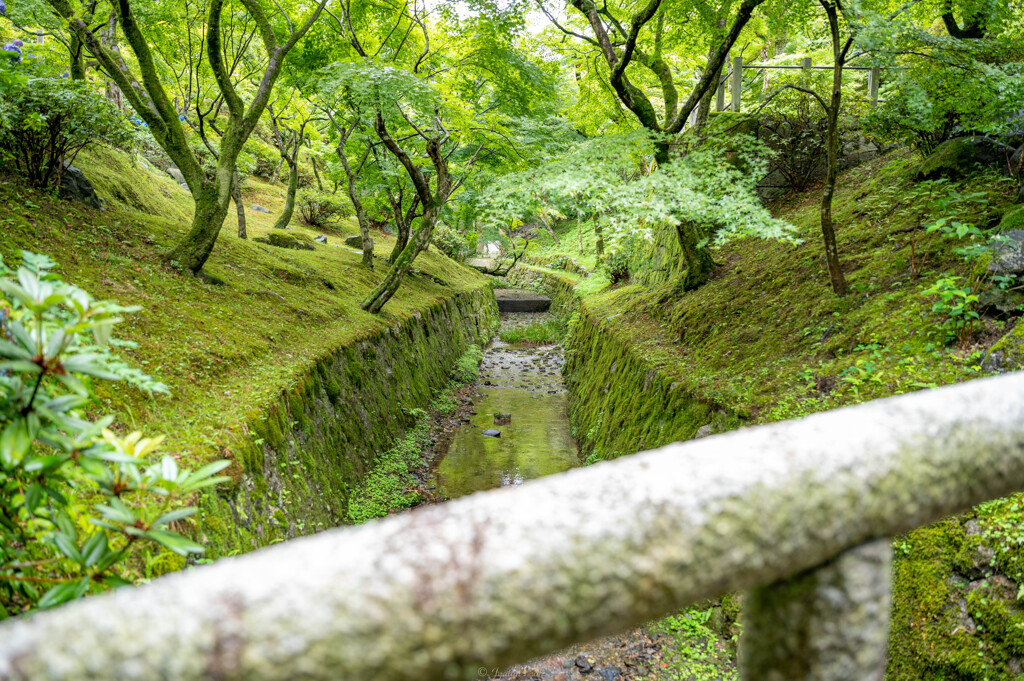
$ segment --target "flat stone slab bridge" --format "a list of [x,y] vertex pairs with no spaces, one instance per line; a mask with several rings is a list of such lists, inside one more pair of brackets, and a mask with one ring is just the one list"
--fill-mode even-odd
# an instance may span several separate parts
[[500,313],[519,312],[540,312],[549,311],[551,304],[551,298],[533,291],[518,289],[495,289],[495,294]]

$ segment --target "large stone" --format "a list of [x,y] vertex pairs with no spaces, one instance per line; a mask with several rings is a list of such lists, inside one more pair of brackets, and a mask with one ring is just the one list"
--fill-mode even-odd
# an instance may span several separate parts
[[541,312],[549,310],[551,305],[551,298],[547,296],[531,291],[516,289],[495,289],[495,295],[497,300],[499,312],[505,313],[510,312]]
[[1007,232],[1000,234],[998,238],[993,240],[993,244],[997,249],[992,261],[988,264],[988,271],[994,275],[1018,275],[1024,273],[1024,230],[1014,229]]
[[296,237],[297,236],[283,234],[278,232],[272,232],[266,237],[256,237],[254,241],[270,245],[275,247],[299,250],[315,250],[313,244]]
[[359,249],[361,250],[363,246],[362,241],[362,237],[359,235],[354,235],[345,238],[345,245],[355,249]]
[[167,169],[168,176],[169,174],[179,185],[183,184],[187,184],[184,175],[176,166],[172,166]]
[[80,169],[65,162],[63,171],[60,178],[60,194],[62,198],[74,201],[95,209],[102,209],[104,205],[102,200],[96,194],[93,186]]
[[265,213],[269,214],[272,211],[262,206],[257,204],[249,205],[249,210],[254,212]]
[[486,437],[497,438],[501,438],[501,431],[494,429],[487,429],[481,433]]
[[942,178],[959,179],[974,171],[980,166],[998,166],[1006,175],[1007,171],[1007,160],[1014,150],[991,138],[980,136],[957,138],[944,142],[929,156],[923,161],[917,173],[917,180],[934,180]]

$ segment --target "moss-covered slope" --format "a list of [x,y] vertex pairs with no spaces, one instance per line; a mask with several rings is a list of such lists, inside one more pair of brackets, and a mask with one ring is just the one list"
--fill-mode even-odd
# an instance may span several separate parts
[[[143,308],[119,326],[119,336],[139,345],[122,351],[129,361],[168,385],[171,395],[151,397],[124,386],[101,387],[102,408],[118,413],[118,427],[167,434],[165,448],[189,466],[228,456],[235,485],[204,501],[203,530],[217,555],[337,523],[345,516],[346,491],[411,421],[405,410],[423,407],[448,381],[447,372],[468,345],[489,337],[497,315],[487,278],[432,250],[424,254],[381,316],[360,311],[358,303],[385,274],[387,263],[381,259],[372,273],[360,265],[361,254],[342,245],[344,236],[358,231],[348,222],[311,251],[286,250],[252,241],[267,234],[283,201],[284,188],[251,180],[244,202],[265,206],[271,213],[248,212],[249,240],[239,239],[233,210],[205,270],[226,283],[212,286],[168,268],[161,257],[188,227],[192,209],[191,195],[166,175],[121,152],[98,148],[77,161],[108,205],[106,211],[95,211],[26,189],[12,179],[0,184],[0,254],[14,262],[22,248],[49,254],[59,263],[58,273],[96,296]],[[378,253],[389,253],[394,239],[375,233]],[[316,236],[294,219],[289,234]]]
[[[803,242],[797,245],[749,240],[731,244],[714,252],[720,267],[708,285],[684,295],[675,287],[672,267],[654,257],[634,257],[632,281],[583,296],[567,345],[571,422],[590,460],[609,458],[693,436],[706,424],[715,432],[740,425],[775,421],[871,399],[977,377],[985,351],[1014,321],[984,320],[961,340],[951,340],[950,314],[931,289],[942,278],[977,289],[991,284],[983,274],[987,258],[964,259],[970,241],[923,228],[940,218],[993,229],[1012,209],[1014,186],[992,174],[975,175],[957,182],[919,183],[913,178],[917,159],[899,153],[849,171],[841,176],[835,207],[840,256],[852,293],[839,299],[829,289],[818,226],[818,191],[794,196],[774,207],[776,214],[793,222]],[[898,539],[889,676],[893,679],[1015,679],[1023,670],[1024,610],[1017,595],[1024,580],[1024,516],[1021,496],[987,504],[972,513]],[[670,237],[646,245],[672,253]]]

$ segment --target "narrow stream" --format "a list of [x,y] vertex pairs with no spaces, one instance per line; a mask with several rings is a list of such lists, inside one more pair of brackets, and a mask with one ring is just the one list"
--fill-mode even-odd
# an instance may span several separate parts
[[[475,392],[471,395],[473,406],[469,416],[453,433],[447,449],[437,466],[435,483],[439,492],[451,498],[497,487],[519,484],[526,480],[564,471],[580,464],[577,445],[571,435],[566,411],[568,399],[560,371],[564,360],[562,345],[531,346],[524,344],[511,345],[497,338],[484,355]],[[536,313],[508,313],[501,316],[501,331],[552,319],[550,312]],[[509,423],[496,423],[495,414],[511,415]],[[500,437],[484,436],[484,431],[499,431]]]

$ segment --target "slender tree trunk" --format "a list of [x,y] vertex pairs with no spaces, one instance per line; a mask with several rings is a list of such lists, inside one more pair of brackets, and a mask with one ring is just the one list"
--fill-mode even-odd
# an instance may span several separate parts
[[593,219],[594,221],[594,227],[596,238],[595,246],[596,254],[600,260],[604,252],[604,247],[603,232],[601,224],[596,212]]
[[396,214],[396,243],[389,257],[389,262],[395,263],[399,256],[406,247],[409,241],[411,227],[411,223],[405,221],[401,215]]
[[[355,211],[360,231],[363,253],[362,264],[372,270],[373,266],[373,256],[374,242],[370,232],[369,221],[359,195],[356,183],[357,174],[352,168],[345,153],[343,140],[336,151],[346,173],[348,195]],[[358,168],[362,169],[362,163]]]
[[555,245],[559,245],[560,241],[559,238],[555,232],[552,227],[542,216],[538,215],[538,219],[541,223],[551,235],[554,240]]
[[[116,29],[117,29],[117,15],[115,11],[110,11],[106,30],[103,37],[103,42],[106,47],[114,52],[118,52]],[[120,88],[111,80],[107,78],[105,88],[106,98],[116,106],[118,110],[123,110],[122,94]]]
[[215,181],[205,181],[198,191],[193,191],[195,206],[192,223],[189,231],[181,241],[167,255],[168,260],[195,274],[200,271],[211,253],[227,214],[230,203],[231,185],[230,174],[225,182]]
[[232,194],[232,198],[236,207],[238,226],[238,237],[242,239],[247,239],[246,220],[246,216],[241,194],[240,183],[237,170],[233,173]]
[[827,264],[832,287],[835,295],[844,296],[847,292],[847,287],[839,260],[837,244],[832,216],[832,204],[838,171],[839,140],[838,127],[838,119],[841,105],[843,65],[845,53],[840,41],[837,11],[831,0],[820,0],[829,19],[834,55],[834,71],[830,106],[827,111],[828,133],[827,177],[820,208],[821,228],[823,236]]
[[[721,67],[715,74],[713,81],[713,87],[709,88],[701,98],[698,106],[696,119],[694,127],[694,132],[699,135],[704,131],[709,117],[712,101],[716,99],[722,71]],[[714,58],[716,51],[717,43],[720,39],[720,35],[716,34],[715,39],[709,47],[707,58],[707,62],[709,66]],[[716,23],[716,27],[719,31],[723,31],[726,27],[726,22],[725,18],[719,18]]]
[[280,173],[281,167],[284,161],[284,158],[280,158],[274,170],[270,179],[272,183],[276,182]]
[[289,183],[286,195],[286,202],[282,213],[272,227],[276,229],[286,229],[291,219],[294,212],[298,181],[298,176],[299,166],[296,153],[292,159],[283,159],[288,163],[289,169]]
[[439,212],[437,207],[431,206],[425,210],[419,227],[409,239],[407,244],[393,261],[392,265],[384,279],[368,296],[361,304],[361,308],[372,313],[378,313],[395,293],[418,255],[429,245]]
[[307,157],[309,157],[317,184],[319,192],[324,192],[324,190],[320,175],[318,169],[317,158],[311,154]]
[[71,32],[69,39],[69,74],[72,80],[84,80],[86,75],[85,69],[84,52],[84,48],[76,32]]
[[582,227],[582,216],[579,212],[577,215],[578,239],[578,251],[582,256],[583,250]]
[[709,238],[697,224],[689,221],[685,221],[677,224],[677,234],[687,265],[687,269],[683,276],[682,287],[684,291],[694,290],[707,282],[714,267],[714,262],[707,244],[701,244]]

